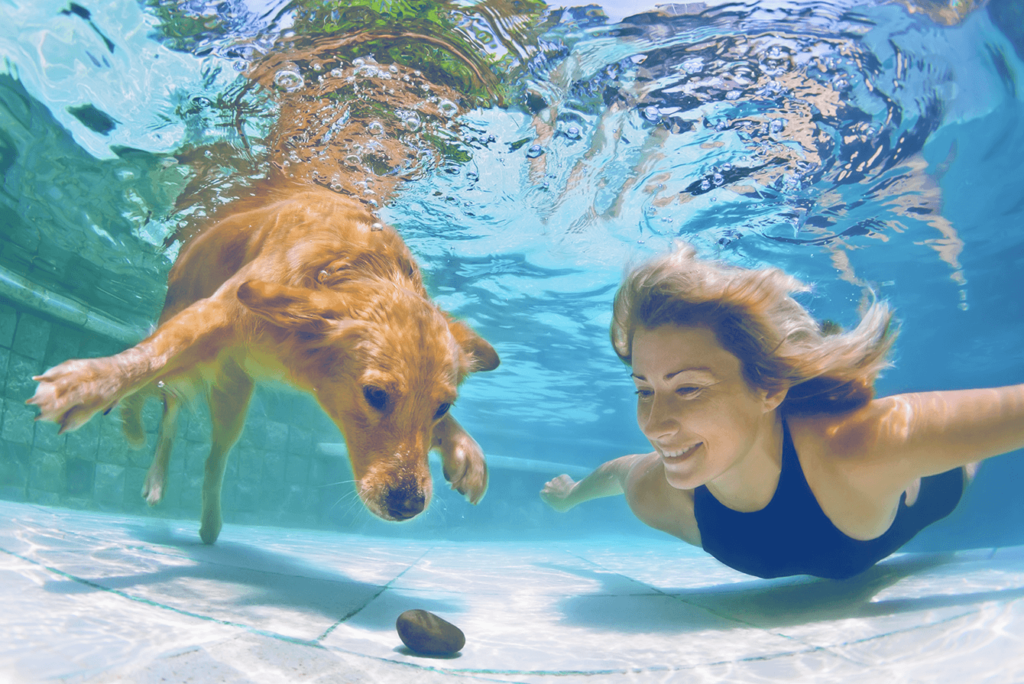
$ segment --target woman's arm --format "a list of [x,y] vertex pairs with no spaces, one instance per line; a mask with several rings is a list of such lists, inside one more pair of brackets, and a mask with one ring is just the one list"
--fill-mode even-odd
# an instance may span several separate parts
[[1024,384],[998,388],[904,394],[875,400],[869,406],[830,425],[824,435],[828,450],[840,459],[867,465],[869,470],[883,473],[893,489],[900,490],[918,477],[936,474],[1024,447]]
[[666,479],[660,455],[653,453],[626,456],[605,463],[581,481],[575,482],[567,475],[562,475],[548,482],[541,491],[541,498],[556,511],[564,512],[578,504],[596,498],[624,494],[631,510],[644,524],[677,537],[693,545],[700,546],[700,534],[694,515],[693,490],[679,490],[671,486]]
[[568,475],[563,474],[546,483],[540,493],[542,500],[558,512],[564,512],[583,502],[598,498],[623,494],[627,476],[636,462],[645,457],[641,455],[629,455],[604,463],[583,479],[577,482]]
[[906,394],[889,398],[886,420],[881,424],[883,443],[894,442],[917,476],[931,475],[1024,447],[1024,384],[997,388]]

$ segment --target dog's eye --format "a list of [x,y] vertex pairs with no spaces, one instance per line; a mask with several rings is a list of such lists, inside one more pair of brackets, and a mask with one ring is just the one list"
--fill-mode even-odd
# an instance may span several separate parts
[[387,406],[388,400],[388,395],[386,391],[378,387],[372,386],[364,386],[363,391],[364,397],[371,406],[379,411],[384,411]]
[[437,420],[444,416],[448,411],[452,405],[449,403],[442,403],[436,411],[434,415],[434,419]]

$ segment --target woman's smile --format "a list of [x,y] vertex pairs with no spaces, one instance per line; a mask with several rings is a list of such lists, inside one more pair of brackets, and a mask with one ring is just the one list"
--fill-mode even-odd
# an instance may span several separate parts
[[689,446],[675,449],[669,449],[659,445],[655,445],[657,449],[665,461],[670,462],[679,462],[687,459],[691,456],[696,453],[699,448],[703,445],[703,442],[698,442]]

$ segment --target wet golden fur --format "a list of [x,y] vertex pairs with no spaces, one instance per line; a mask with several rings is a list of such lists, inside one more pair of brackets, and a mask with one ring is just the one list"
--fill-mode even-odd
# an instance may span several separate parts
[[446,478],[474,504],[486,491],[487,473],[480,447],[447,412],[463,379],[471,372],[496,368],[500,360],[491,346],[464,324],[453,320],[428,299],[418,268],[404,242],[392,228],[382,225],[361,203],[313,186],[289,186],[237,204],[183,247],[169,276],[167,298],[155,332],[136,346],[109,358],[66,361],[35,378],[40,384],[29,402],[41,408],[40,419],[58,422],[63,430],[73,430],[121,402],[126,437],[137,446],[146,439],[139,415],[146,397],[158,396],[165,406],[156,453],[141,493],[153,505],[163,496],[180,398],[197,388],[206,389],[212,418],[211,451],[206,464],[200,536],[208,544],[216,540],[221,528],[220,494],[228,453],[240,434],[255,380],[278,379],[312,394],[344,434],[359,495],[370,511],[387,520],[405,520],[427,508],[432,490],[427,455],[431,447],[440,450]]

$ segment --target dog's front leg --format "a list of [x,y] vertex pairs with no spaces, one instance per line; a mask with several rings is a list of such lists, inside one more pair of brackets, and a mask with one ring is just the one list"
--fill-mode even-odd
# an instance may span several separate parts
[[450,414],[446,414],[434,428],[433,437],[433,445],[441,454],[444,476],[454,489],[465,495],[469,502],[475,504],[482,499],[487,489],[488,479],[487,467],[482,450],[477,443]]
[[104,358],[68,360],[33,378],[39,383],[35,393],[26,403],[40,406],[38,420],[51,421],[59,424],[62,432],[79,428],[97,412],[109,410],[124,397],[133,393],[152,381],[167,378],[198,363],[215,358],[232,333],[228,306],[212,298],[198,301],[158,327],[154,333],[137,345],[116,355]]

